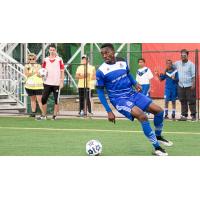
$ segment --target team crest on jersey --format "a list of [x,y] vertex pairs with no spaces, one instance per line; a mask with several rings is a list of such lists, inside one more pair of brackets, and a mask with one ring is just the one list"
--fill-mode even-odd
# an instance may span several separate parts
[[129,106],[132,106],[134,104],[132,102],[128,101],[125,103]]
[[109,69],[111,68],[107,67],[107,71],[111,70]]

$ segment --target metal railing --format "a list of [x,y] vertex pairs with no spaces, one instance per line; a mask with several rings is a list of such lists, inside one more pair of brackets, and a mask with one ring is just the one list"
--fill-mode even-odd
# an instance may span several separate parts
[[24,80],[25,76],[24,76],[22,67],[19,65],[15,63],[11,63],[3,62],[1,63],[0,64],[0,93],[3,93],[9,95],[9,97],[13,99],[18,103],[24,107],[26,107],[26,99],[24,96]]

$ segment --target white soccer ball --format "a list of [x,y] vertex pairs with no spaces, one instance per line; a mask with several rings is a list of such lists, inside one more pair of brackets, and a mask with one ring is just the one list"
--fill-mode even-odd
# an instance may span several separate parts
[[41,68],[41,70],[40,68],[38,72],[41,77],[47,77],[48,72],[47,69],[43,68]]
[[91,156],[96,156],[101,154],[102,150],[102,143],[101,145],[100,141],[96,140],[91,140],[87,142],[86,145],[86,153]]

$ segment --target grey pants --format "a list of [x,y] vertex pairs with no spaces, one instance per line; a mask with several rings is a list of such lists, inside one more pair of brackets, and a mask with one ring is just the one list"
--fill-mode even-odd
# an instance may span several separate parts
[[178,88],[178,96],[181,103],[181,115],[186,116],[184,117],[188,117],[188,104],[190,109],[191,115],[192,117],[196,117],[196,94],[195,89],[193,90],[191,90],[191,87],[181,88],[179,85]]

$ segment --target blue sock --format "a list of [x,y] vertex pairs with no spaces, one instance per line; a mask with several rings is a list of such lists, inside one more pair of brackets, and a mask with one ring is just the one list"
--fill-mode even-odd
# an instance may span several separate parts
[[172,111],[172,114],[176,115],[175,114],[176,110],[174,108]]
[[163,125],[163,118],[164,112],[163,111],[159,113],[154,116],[154,120],[155,132],[156,136],[161,136]]
[[168,115],[168,108],[165,108],[165,115]]
[[143,121],[145,122],[141,122],[141,125],[143,129],[143,131],[146,137],[147,137],[154,147],[155,148],[160,146],[157,140],[156,136],[151,127],[149,121]]

